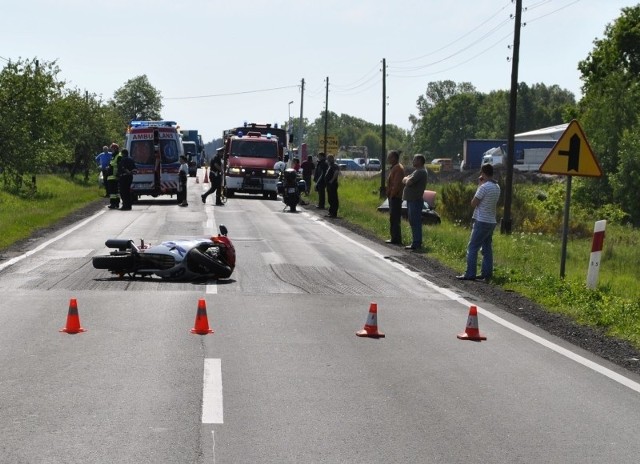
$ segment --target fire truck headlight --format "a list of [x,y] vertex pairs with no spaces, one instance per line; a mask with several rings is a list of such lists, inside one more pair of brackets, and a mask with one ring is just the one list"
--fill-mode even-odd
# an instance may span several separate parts
[[267,170],[266,173],[268,176],[274,176],[276,175],[276,171],[274,170]]
[[[230,167],[228,170],[229,174],[239,174],[241,173],[241,169],[236,167]],[[243,169],[242,171],[244,171]]]

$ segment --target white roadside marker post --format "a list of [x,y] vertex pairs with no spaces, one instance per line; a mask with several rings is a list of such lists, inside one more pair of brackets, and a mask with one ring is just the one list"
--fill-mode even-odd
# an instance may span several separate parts
[[599,275],[601,256],[605,234],[606,220],[601,220],[596,222],[595,223],[588,271],[587,278],[587,287],[591,289],[596,288]]

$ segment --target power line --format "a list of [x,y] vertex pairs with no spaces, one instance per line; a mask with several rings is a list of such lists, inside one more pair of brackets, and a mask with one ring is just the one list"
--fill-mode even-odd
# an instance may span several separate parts
[[339,90],[333,90],[333,92],[341,94],[346,94],[367,84],[373,80],[380,77],[380,73],[376,73],[370,77],[365,81],[353,87],[347,89]]
[[432,55],[447,48],[463,39],[467,37],[490,21],[497,16],[506,8],[510,5],[510,1],[502,7],[488,18],[477,26],[456,39],[441,47],[440,48],[421,56],[409,59],[395,61],[395,63],[405,63],[413,61],[417,61]]
[[416,71],[439,64],[452,58],[471,49],[482,42],[483,40],[487,38],[509,22],[511,19],[506,19],[498,25],[491,30],[484,34],[481,38],[470,45],[464,48],[458,50],[438,60],[418,66],[406,67],[389,66],[390,70],[394,70],[397,72],[408,71],[406,72]]
[[361,81],[366,80],[364,83],[369,82],[371,78],[370,74],[378,72],[380,67],[377,63],[373,68],[366,72],[362,77],[351,83],[342,85],[338,84],[332,84],[332,87],[340,87],[338,88],[345,87],[342,90],[346,91],[360,87],[362,85]]
[[210,98],[230,96],[246,94],[267,92],[280,90],[294,88],[298,88],[300,85],[291,85],[289,86],[285,86],[272,88],[243,91],[226,93],[195,96],[171,97],[163,97],[163,100],[176,100],[197,99]]
[[493,48],[498,45],[513,34],[511,31],[510,33],[502,37],[491,45],[475,55],[468,59],[448,68],[437,71],[416,75],[406,75],[391,73],[388,75],[391,76],[401,78],[413,78],[424,77],[442,73],[456,68],[465,64],[481,56],[485,53]]
[[527,24],[528,24],[546,17],[556,13],[582,0],[574,0],[574,1],[556,9],[546,14],[537,17],[530,20],[527,20]]

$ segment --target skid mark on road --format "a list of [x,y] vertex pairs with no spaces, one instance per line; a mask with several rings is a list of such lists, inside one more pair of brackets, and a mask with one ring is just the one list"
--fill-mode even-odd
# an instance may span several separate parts
[[271,264],[270,266],[275,275],[284,282],[300,289],[309,294],[368,296],[372,295],[403,296],[401,292],[392,284],[373,274],[350,272],[335,267],[303,266],[284,264]]

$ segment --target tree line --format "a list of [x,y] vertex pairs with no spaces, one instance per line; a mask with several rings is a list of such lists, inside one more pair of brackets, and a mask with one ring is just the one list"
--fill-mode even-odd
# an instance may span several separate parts
[[96,149],[122,139],[129,121],[138,118],[159,119],[162,106],[161,93],[152,86],[144,75],[130,80],[114,93],[113,97],[105,102],[96,94],[76,88],[68,88],[65,82],[58,78],[60,70],[55,61],[43,62],[34,58],[8,62],[0,72],[0,167],[3,190],[18,194],[26,194],[33,192],[36,173],[67,172],[71,177],[82,176],[86,182],[91,173],[95,173],[95,161]]

